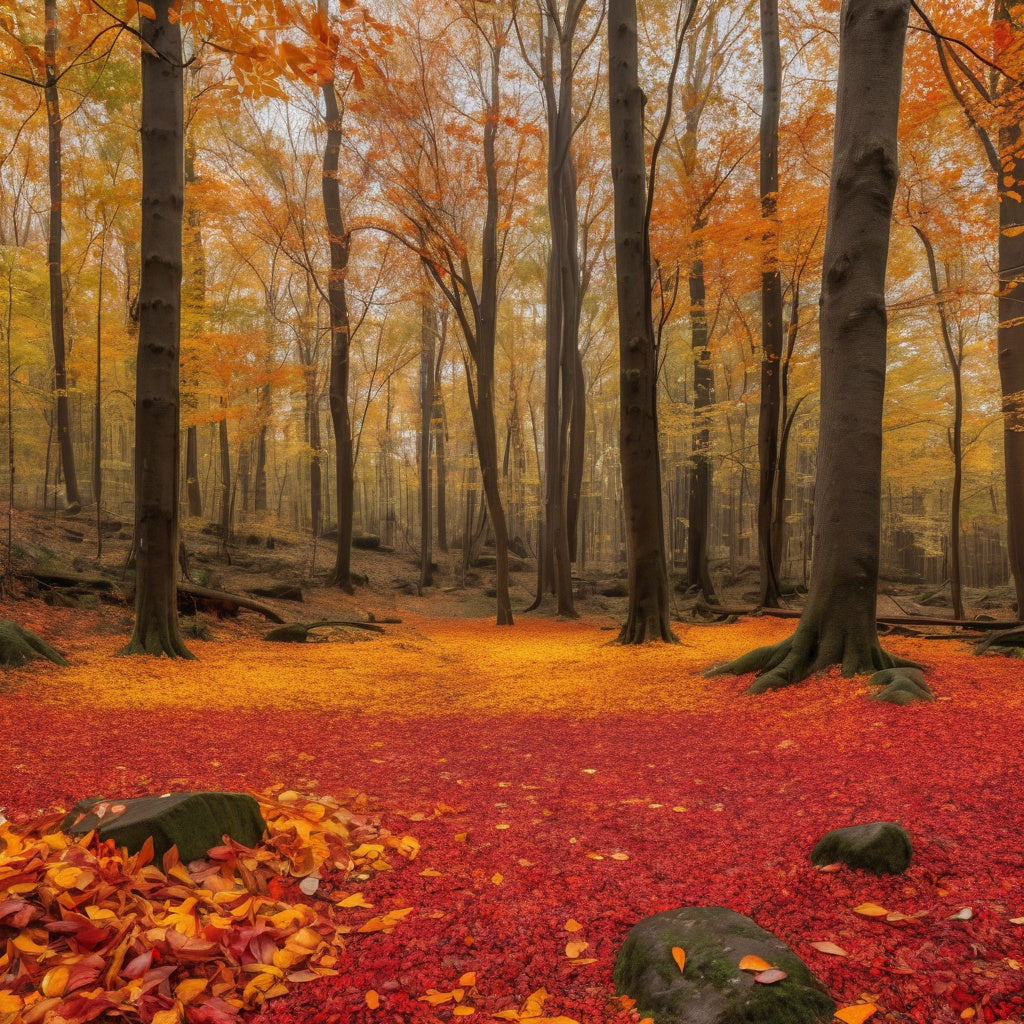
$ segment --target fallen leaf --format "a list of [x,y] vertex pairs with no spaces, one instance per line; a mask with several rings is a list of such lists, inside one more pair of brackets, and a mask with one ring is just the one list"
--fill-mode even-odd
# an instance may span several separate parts
[[973,918],[973,909],[970,907],[964,907],[948,917],[949,920],[967,921]]
[[491,878],[492,883],[495,885],[500,885],[503,880],[503,876],[500,872],[496,872]]
[[380,1005],[380,999],[379,995],[375,990],[371,989],[365,993],[365,1002],[368,1008],[372,1010],[378,1009]]
[[878,1009],[876,1005],[869,1003],[848,1006],[837,1010],[834,1017],[846,1024],[862,1024],[872,1016]]
[[749,971],[762,972],[773,968],[773,965],[756,955],[746,955],[740,961],[738,966],[740,970]]
[[579,957],[582,952],[589,948],[589,943],[582,940],[572,940],[565,946],[565,955],[570,959],[575,959]]
[[848,952],[836,944],[829,941],[809,943],[813,948],[822,953],[838,956],[849,956]]
[[675,946],[671,948],[671,954],[680,971],[683,972],[685,967],[686,957],[685,949]]
[[468,988],[474,987],[476,983],[476,972],[467,972],[460,977],[458,983],[459,987]]
[[571,917],[564,923],[564,930],[572,933],[579,931],[583,928],[583,925]]
[[753,980],[758,983],[767,985],[776,983],[784,980],[789,976],[786,972],[779,969],[772,968],[772,969],[762,971],[754,976]]
[[890,912],[886,909],[876,904],[868,902],[864,903],[852,908],[852,912],[864,917],[873,918],[886,917]]
[[462,1017],[471,1015],[475,1013],[475,1008],[467,1005],[459,1005],[454,1007],[452,1013],[454,1017]]

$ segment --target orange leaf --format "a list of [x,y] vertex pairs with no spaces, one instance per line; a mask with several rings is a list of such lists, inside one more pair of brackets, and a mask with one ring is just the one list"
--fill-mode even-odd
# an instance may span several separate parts
[[822,953],[839,956],[848,956],[847,951],[834,943],[827,941],[821,942],[812,942],[810,945],[815,949]]
[[375,1010],[379,1008],[380,1003],[380,999],[379,995],[376,991],[371,989],[365,993],[365,1003],[371,1010]]
[[755,955],[747,955],[742,958],[738,966],[740,970],[760,972],[772,969],[773,966],[762,958]]
[[460,977],[458,984],[460,987],[471,988],[475,986],[476,982],[476,972],[467,972]]
[[873,918],[883,917],[887,916],[890,912],[884,908],[876,904],[868,902],[861,904],[856,907],[852,908],[852,912],[864,917]]
[[859,1004],[848,1006],[836,1011],[835,1018],[843,1022],[843,1024],[861,1024],[868,1019],[877,1011],[877,1007],[873,1004]]
[[453,1016],[459,1017],[460,1016],[468,1016],[475,1013],[475,1008],[467,1005],[459,1005],[452,1010]]
[[683,972],[685,967],[686,957],[685,949],[674,945],[671,949],[672,956],[680,971]]
[[148,20],[155,20],[156,16],[155,10],[150,4],[142,2],[137,3],[138,14],[140,18],[145,18]]
[[[571,917],[564,925],[564,929],[569,932],[576,932],[582,929],[583,925]],[[1021,922],[1024,922],[1023,918]]]
[[581,940],[572,940],[565,946],[565,954],[570,959],[575,959],[590,946],[588,942]]

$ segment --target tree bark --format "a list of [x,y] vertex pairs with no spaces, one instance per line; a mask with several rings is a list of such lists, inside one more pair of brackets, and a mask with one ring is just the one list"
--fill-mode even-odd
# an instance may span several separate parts
[[669,595],[664,547],[656,395],[657,373],[651,303],[651,262],[646,217],[647,191],[643,117],[644,98],[638,80],[637,10],[635,0],[610,0],[608,10],[609,94],[620,365],[620,453],[625,520],[629,599],[627,617],[618,637],[620,643],[641,643],[650,638],[675,642],[669,620]]
[[898,176],[897,131],[904,45],[910,0],[844,0],[841,10],[840,53],[834,147],[823,270],[821,317],[821,407],[815,492],[813,559],[808,600],[794,636],[782,644],[754,651],[720,669],[736,673],[761,671],[751,687],[753,694],[788,685],[830,665],[839,663],[845,676],[906,664],[884,652],[878,642],[875,614],[878,573],[881,502],[882,410],[885,374],[887,320],[884,289],[892,204]]
[[[338,175],[340,148],[342,140],[342,123],[334,78],[322,86],[327,134],[323,160],[322,194],[330,248],[330,266],[328,285],[331,337],[329,380],[329,402],[335,445],[337,538],[334,566],[330,578],[332,584],[347,592],[352,593],[351,568],[351,544],[353,527],[353,452],[348,397],[350,330],[345,283],[352,235],[346,228],[342,210]],[[322,0],[321,10],[326,11],[326,0]]]
[[434,313],[428,283],[425,279],[423,296],[421,300],[421,327],[420,394],[419,476],[420,490],[420,587],[427,587],[433,584],[432,559],[431,482],[430,460],[431,440],[431,419],[434,402]]
[[[706,291],[702,250],[703,242],[698,238],[695,242],[689,277],[690,316],[694,382],[693,413],[694,417],[691,450],[687,543],[687,580],[690,589],[702,593],[708,601],[714,601],[716,597],[709,566],[710,511],[712,487],[712,465],[710,455],[710,434],[709,411],[716,401],[714,372],[709,345],[709,332],[706,311]],[[699,220],[693,227],[698,233],[705,225]]]
[[189,517],[200,517],[202,513],[202,502],[200,485],[198,475],[198,445],[197,428],[195,424],[190,424],[186,430],[186,455],[185,464],[188,513]]
[[44,90],[48,129],[48,170],[49,192],[48,247],[47,257],[49,276],[50,322],[54,364],[54,377],[56,424],[60,465],[65,484],[67,510],[76,513],[82,505],[78,487],[70,420],[66,358],[65,320],[62,260],[62,122],[57,84],[56,52],[58,39],[57,0],[44,0],[45,23],[44,54],[46,76]]
[[140,18],[142,42],[142,158],[141,275],[139,297],[139,335],[137,361],[135,459],[137,566],[134,634],[122,653],[192,657],[181,637],[177,618],[176,583],[178,563],[179,377],[184,179],[182,50],[180,24],[168,18],[170,0],[154,0],[154,18]]
[[763,95],[760,128],[760,197],[763,222],[761,304],[762,357],[758,438],[759,473],[759,494],[757,514],[760,603],[768,607],[778,607],[780,594],[777,573],[778,558],[773,549],[773,504],[779,453],[780,377],[783,342],[783,303],[778,251],[777,200],[778,188],[778,143],[781,96],[781,62],[777,0],[761,0],[760,11],[763,81]]

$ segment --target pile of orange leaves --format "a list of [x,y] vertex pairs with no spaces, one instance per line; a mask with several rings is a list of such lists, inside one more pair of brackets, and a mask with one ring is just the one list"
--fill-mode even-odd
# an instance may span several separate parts
[[[336,975],[345,935],[356,927],[344,921],[346,909],[368,906],[360,893],[332,887],[353,875],[364,878],[391,867],[390,855],[413,859],[419,848],[414,837],[389,835],[366,810],[364,797],[351,793],[346,805],[331,797],[309,798],[292,791],[257,795],[269,831],[264,843],[252,850],[230,841],[209,851],[208,858],[183,865],[173,847],[159,866],[154,864],[151,840],[134,856],[91,833],[75,839],[57,830],[56,816],[36,821],[29,828],[0,827],[0,1024],[24,1024],[121,1020],[174,1024],[185,1017],[195,1024],[223,1024],[302,983]],[[400,919],[400,913],[366,923],[385,931]]]

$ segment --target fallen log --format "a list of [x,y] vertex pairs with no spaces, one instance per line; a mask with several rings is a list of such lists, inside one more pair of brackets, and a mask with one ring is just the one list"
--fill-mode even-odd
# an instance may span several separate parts
[[[878,624],[897,625],[924,625],[987,631],[1012,629],[1023,625],[1019,620],[976,620],[930,617],[922,615],[906,615],[904,616],[879,616],[875,619]],[[765,616],[784,618],[799,618],[802,614],[801,610],[753,607],[741,608],[712,605],[701,602],[694,607],[701,615],[716,616],[726,616],[731,615],[752,617]]]
[[309,633],[317,628],[328,627],[352,627],[379,633],[384,633],[383,627],[375,622],[356,620],[325,620],[311,623],[289,623],[272,630],[264,635],[263,639],[267,641],[304,643],[308,641]]
[[204,601],[210,602],[216,605],[228,606],[232,605],[254,611],[262,615],[269,621],[280,624],[284,624],[286,620],[276,611],[265,604],[237,594],[211,589],[190,583],[180,582],[177,587],[179,596],[183,594]]

